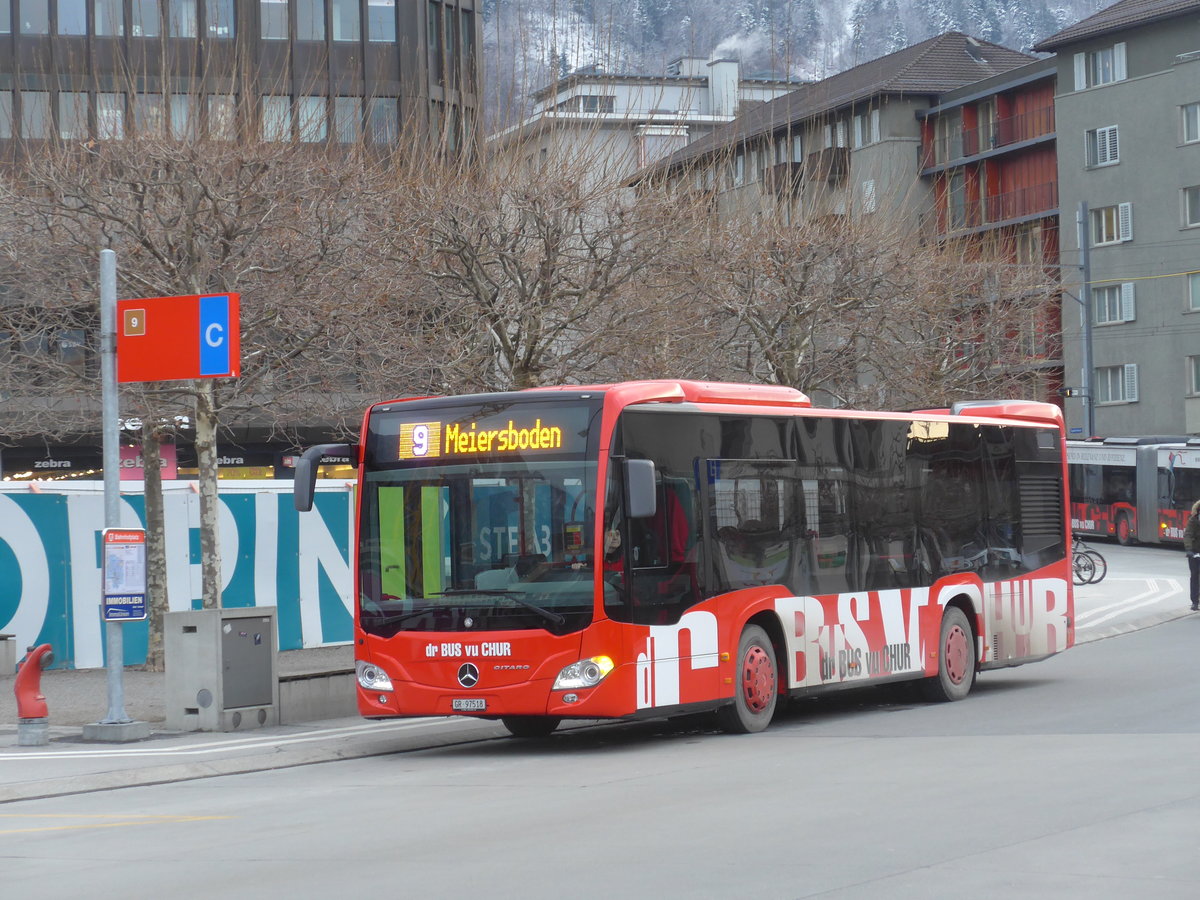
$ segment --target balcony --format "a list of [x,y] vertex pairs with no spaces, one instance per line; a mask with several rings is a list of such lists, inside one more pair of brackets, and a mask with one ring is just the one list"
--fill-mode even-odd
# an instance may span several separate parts
[[922,157],[922,168],[926,169],[945,164],[951,161],[974,156],[1008,146],[1053,135],[1056,127],[1053,106],[1044,106],[1015,116],[1000,118],[974,129],[961,129],[952,134],[938,138],[923,148]]
[[844,183],[848,175],[850,149],[843,147],[834,147],[808,154],[805,165],[805,175],[808,180],[825,182],[835,185]]
[[765,168],[763,178],[764,190],[778,196],[794,196],[799,194],[803,185],[804,171],[804,164],[800,162],[784,162]]
[[1058,208],[1057,183],[1049,182],[982,198],[969,200],[961,204],[951,203],[947,210],[946,232],[953,232],[983,227],[1050,213]]

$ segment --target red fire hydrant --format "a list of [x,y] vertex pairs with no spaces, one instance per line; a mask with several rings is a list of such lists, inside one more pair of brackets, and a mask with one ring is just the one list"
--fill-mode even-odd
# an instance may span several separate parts
[[14,681],[14,693],[16,697],[18,714],[18,746],[38,746],[48,743],[48,709],[45,696],[41,691],[40,680],[42,671],[54,661],[51,644],[44,644],[35,648],[30,647],[26,656],[19,665],[17,675]]

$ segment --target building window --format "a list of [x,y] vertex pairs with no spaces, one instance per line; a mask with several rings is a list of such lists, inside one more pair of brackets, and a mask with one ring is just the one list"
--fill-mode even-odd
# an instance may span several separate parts
[[133,98],[133,117],[134,129],[138,136],[145,137],[161,138],[164,134],[164,97],[160,94],[136,94]]
[[955,229],[965,227],[966,223],[966,192],[965,173],[960,169],[951,172],[948,179],[947,194],[947,229]]
[[206,32],[209,37],[225,39],[232,38],[235,33],[233,0],[206,0],[205,7],[205,14]]
[[0,2],[0,34],[7,34],[11,33],[10,5],[6,2]]
[[1097,403],[1128,402],[1138,401],[1137,364],[1126,364],[1095,369],[1095,383]]
[[1183,189],[1183,195],[1184,217],[1185,226],[1190,227],[1200,226],[1200,186],[1193,186]]
[[288,40],[288,0],[260,0],[260,35],[263,40]]
[[368,0],[368,37],[371,42],[395,42],[396,34],[395,0]]
[[207,133],[212,140],[229,141],[236,139],[236,101],[234,95],[210,95],[207,101]]
[[292,136],[291,103],[290,98],[286,96],[269,96],[262,96],[261,138],[265,141],[280,142],[290,141]]
[[97,137],[101,140],[121,140],[125,138],[124,119],[124,95],[117,93],[98,93],[96,97]]
[[49,33],[49,5],[48,0],[19,0],[18,14],[20,22],[20,33],[26,35],[45,35]]
[[168,28],[168,36],[175,38],[195,38],[197,34],[197,5],[196,0],[169,0],[167,8]]
[[122,0],[95,0],[94,11],[94,35],[105,37],[118,37],[124,35],[124,17]]
[[430,0],[427,5],[427,40],[429,68],[436,84],[445,84],[444,59],[443,26],[442,22],[443,10],[441,3]]
[[879,138],[879,109],[873,109],[866,113],[855,115],[853,119],[853,133],[854,147],[859,148],[877,142]]
[[461,32],[462,46],[461,50],[464,63],[464,82],[463,89],[467,91],[474,91],[476,82],[475,37],[475,20],[473,12],[466,10],[461,10],[462,22]]
[[310,143],[320,142],[326,140],[327,132],[326,99],[320,96],[298,98],[297,103],[298,132],[300,141]]
[[62,35],[87,35],[87,7],[86,0],[58,0],[57,7],[57,34]]
[[137,37],[157,37],[161,36],[160,10],[158,0],[132,0],[132,36]]
[[23,91],[20,95],[20,109],[20,135],[27,139],[47,139],[51,138],[50,96],[48,92],[32,91]]
[[1092,294],[1094,310],[1094,323],[1104,324],[1134,321],[1136,317],[1135,300],[1135,286],[1132,282],[1113,285],[1105,285],[1092,288]]
[[298,41],[325,41],[325,21],[324,17],[325,5],[324,0],[296,0],[296,25]]
[[1096,246],[1132,240],[1132,203],[1122,203],[1117,205],[1093,209],[1090,214],[1091,234],[1091,245]]
[[334,101],[334,127],[335,139],[340,143],[356,143],[361,140],[362,132],[362,117],[360,101],[358,97],[337,97]]
[[193,141],[198,137],[198,113],[195,95],[173,95],[170,99],[170,135],[174,140]]
[[585,113],[612,113],[615,109],[615,98],[611,96],[584,95],[579,98],[581,105],[580,110]]
[[371,142],[375,144],[395,144],[399,138],[399,126],[397,102],[395,98],[376,97],[368,100],[368,120]]
[[1200,102],[1197,102],[1181,106],[1183,143],[1191,143],[1200,142]]
[[791,159],[792,163],[802,163],[804,160],[802,135],[798,134],[794,134],[791,139],[791,148],[792,152]]
[[1189,302],[1189,308],[1191,311],[1200,312],[1200,272],[1192,272],[1187,277],[1187,286]]
[[332,37],[335,42],[359,41],[361,37],[359,4],[358,0],[332,0],[331,4],[332,26]]
[[1086,157],[1088,166],[1102,166],[1115,164],[1119,162],[1119,148],[1118,129],[1117,125],[1112,125],[1086,132]]
[[977,108],[977,143],[976,152],[985,152],[995,147],[996,139],[995,129],[996,119],[996,106],[995,101],[989,100],[979,104]]
[[1082,90],[1088,87],[1098,86],[1125,80],[1127,76],[1126,67],[1126,44],[1117,42],[1113,46],[1094,51],[1078,53],[1074,55],[1075,90]]
[[0,139],[9,139],[13,137],[12,121],[13,107],[13,96],[11,91],[7,90],[0,90]]
[[1189,393],[1195,395],[1200,393],[1200,356],[1190,356],[1188,359],[1188,389]]
[[60,138],[64,140],[86,140],[88,133],[88,94],[81,92],[69,92],[63,91],[58,94],[58,128]]

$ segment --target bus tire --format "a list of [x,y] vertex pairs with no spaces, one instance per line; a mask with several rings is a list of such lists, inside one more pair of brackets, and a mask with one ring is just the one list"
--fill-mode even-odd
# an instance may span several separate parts
[[559,717],[541,716],[506,716],[501,718],[502,723],[512,736],[527,739],[547,737],[557,728],[561,721]]
[[1136,543],[1136,537],[1133,532],[1129,516],[1124,513],[1120,513],[1117,517],[1115,524],[1115,530],[1117,539],[1120,545],[1125,546],[1130,546]]
[[947,607],[943,613],[937,650],[938,674],[923,681],[922,686],[925,699],[934,702],[958,701],[966,697],[972,688],[975,676],[974,641],[973,633],[966,615],[958,607]]
[[777,705],[779,685],[775,651],[768,635],[759,625],[749,625],[742,631],[735,660],[736,667],[734,677],[735,691],[733,703],[717,710],[718,723],[725,732],[740,734],[761,732],[769,725]]

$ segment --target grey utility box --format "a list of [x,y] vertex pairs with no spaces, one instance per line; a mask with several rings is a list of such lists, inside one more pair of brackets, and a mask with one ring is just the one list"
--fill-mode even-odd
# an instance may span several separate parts
[[164,625],[164,649],[166,672],[165,722],[169,729],[183,731],[230,731],[279,724],[279,694],[277,672],[276,610],[273,606],[198,610],[166,613]]

